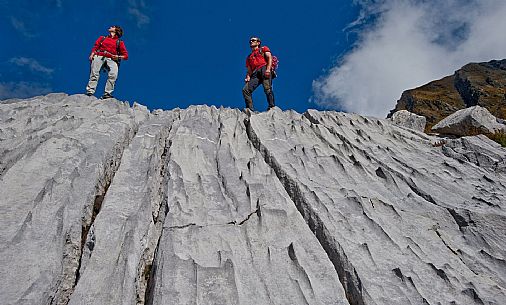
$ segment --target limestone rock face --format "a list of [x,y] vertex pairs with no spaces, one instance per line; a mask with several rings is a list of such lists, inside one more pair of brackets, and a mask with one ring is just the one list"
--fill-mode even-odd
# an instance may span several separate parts
[[249,139],[245,123],[246,116],[237,110],[202,107],[192,107],[183,112],[180,120],[174,124],[168,140],[171,144],[168,151],[169,159],[167,169],[169,180],[167,192],[168,212],[154,265],[153,285],[149,295],[150,304],[344,304],[348,304],[336,271],[317,239],[311,232],[275,173]]
[[249,116],[237,110],[202,106],[150,113],[141,104],[132,106],[112,99],[101,101],[82,95],[53,94],[28,100],[10,100],[0,103],[0,293],[3,304],[348,304],[352,305],[457,304],[506,304],[506,150],[484,136],[466,137],[439,144],[440,139],[394,125],[389,121],[345,113],[309,111],[303,114],[277,109]]
[[475,164],[478,166],[489,169],[496,172],[506,172],[506,159],[503,153],[501,153],[501,145],[495,142],[491,141],[484,135],[479,135],[477,136],[460,138],[451,140],[442,147],[444,154],[448,156],[464,162],[470,162]]
[[480,132],[493,133],[506,130],[505,125],[498,123],[497,120],[485,107],[475,106],[460,110],[442,120],[432,127],[432,131],[443,134],[461,136],[479,133]]
[[124,149],[131,140],[139,123],[135,118],[135,113],[128,105],[111,100],[102,101],[86,97],[71,97],[60,94],[20,101],[12,100],[0,104],[0,275],[0,290],[3,304],[59,304],[66,303],[79,276],[78,271],[82,261],[82,249],[87,232],[92,224],[119,164]]
[[390,119],[396,125],[401,126],[419,131],[424,133],[426,122],[426,117],[422,116],[412,113],[406,110],[401,110],[394,113]]

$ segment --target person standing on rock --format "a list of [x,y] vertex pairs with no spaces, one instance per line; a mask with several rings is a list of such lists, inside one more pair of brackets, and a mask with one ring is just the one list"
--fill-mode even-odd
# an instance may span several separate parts
[[267,46],[261,46],[261,40],[257,37],[251,37],[249,42],[251,50],[251,54],[247,57],[246,62],[247,73],[245,79],[245,84],[242,90],[243,95],[246,105],[246,109],[253,110],[252,92],[262,83],[268,102],[268,110],[275,106],[274,99],[274,94],[272,89],[273,67],[273,57],[270,50]]
[[96,41],[93,47],[89,58],[91,65],[89,81],[86,90],[86,95],[90,96],[95,93],[99,78],[101,69],[104,68],[108,73],[108,79],[105,86],[105,92],[101,98],[113,98],[112,93],[114,90],[116,80],[117,80],[120,61],[128,59],[128,54],[124,42],[119,38],[123,36],[123,31],[121,27],[117,26],[112,26],[108,29],[109,35],[107,36],[100,36]]

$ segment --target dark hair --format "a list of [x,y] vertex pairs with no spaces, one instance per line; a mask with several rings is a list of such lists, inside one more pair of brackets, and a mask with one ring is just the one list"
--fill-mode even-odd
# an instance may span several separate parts
[[114,26],[115,28],[115,32],[118,37],[122,37],[123,35],[123,29],[119,26]]
[[261,39],[257,36],[252,36],[251,35],[250,40],[253,39],[257,39],[259,43],[261,43]]

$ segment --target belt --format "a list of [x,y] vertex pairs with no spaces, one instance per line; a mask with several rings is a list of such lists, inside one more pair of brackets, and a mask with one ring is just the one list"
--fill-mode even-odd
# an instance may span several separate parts
[[96,53],[98,55],[98,53],[103,53],[107,55],[99,55],[100,56],[104,56],[108,55],[112,56],[116,55],[105,50],[97,50]]

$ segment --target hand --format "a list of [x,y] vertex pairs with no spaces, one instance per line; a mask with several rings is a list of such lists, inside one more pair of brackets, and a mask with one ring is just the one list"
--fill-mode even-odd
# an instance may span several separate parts
[[249,82],[250,80],[250,75],[246,75],[245,79],[244,80],[245,82]]
[[91,54],[89,57],[89,61],[92,61],[94,56],[94,54]]
[[264,74],[265,78],[270,78],[271,76],[271,71],[270,70],[266,70]]
[[119,55],[115,55],[115,60],[120,60],[121,58]]

